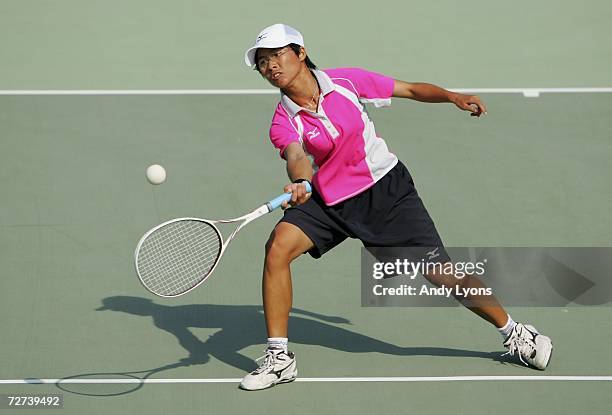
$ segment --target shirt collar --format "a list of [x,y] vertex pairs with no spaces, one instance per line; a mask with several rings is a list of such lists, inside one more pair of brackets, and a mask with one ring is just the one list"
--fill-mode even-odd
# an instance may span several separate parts
[[[311,71],[317,80],[320,87],[320,90],[323,95],[326,95],[334,90],[334,85],[329,76],[324,72],[316,69],[312,69]],[[303,108],[298,105],[294,102],[286,95],[281,91],[281,102],[283,106],[291,116],[292,118],[296,116]]]

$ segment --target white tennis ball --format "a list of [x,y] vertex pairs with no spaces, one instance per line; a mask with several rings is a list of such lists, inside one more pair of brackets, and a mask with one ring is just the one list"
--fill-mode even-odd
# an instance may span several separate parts
[[146,170],[146,177],[148,181],[152,184],[157,185],[162,184],[166,179],[166,172],[164,168],[160,165],[155,164],[149,166]]

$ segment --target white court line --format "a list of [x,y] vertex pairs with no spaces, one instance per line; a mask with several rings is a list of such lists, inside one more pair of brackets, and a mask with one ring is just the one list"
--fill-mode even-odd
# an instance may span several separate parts
[[[90,95],[263,95],[278,94],[279,90],[273,89],[191,89],[180,90],[175,90],[0,90],[0,95],[14,96],[23,95],[66,95],[70,96],[79,95],[89,96]],[[449,90],[461,93],[523,94],[525,96],[536,97],[543,93],[612,93],[612,87],[593,87],[571,88],[552,88],[526,87],[524,88],[448,88]]]
[[[430,377],[418,377],[339,377],[317,378],[298,378],[295,382],[309,382],[322,383],[345,382],[446,382],[491,381],[612,381],[612,376],[452,376]],[[0,380],[0,384],[55,384],[59,382],[66,384],[122,384],[137,383],[156,384],[217,383],[238,383],[243,379],[239,378],[207,378],[199,379],[195,378],[181,379],[145,379],[143,380],[131,378],[111,379],[87,379],[69,378],[67,379],[24,379]]]

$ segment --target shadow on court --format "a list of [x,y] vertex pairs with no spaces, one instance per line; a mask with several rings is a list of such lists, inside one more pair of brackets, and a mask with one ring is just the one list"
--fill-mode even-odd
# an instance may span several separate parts
[[[211,356],[246,372],[255,369],[255,362],[250,358],[238,353],[244,348],[262,343],[265,338],[265,327],[262,306],[246,305],[216,305],[208,304],[169,306],[157,304],[148,299],[128,296],[114,296],[103,299],[103,306],[96,310],[109,310],[143,316],[152,317],[154,326],[175,336],[180,344],[190,355],[180,361],[186,364],[205,364]],[[292,343],[315,345],[352,353],[376,352],[386,354],[408,356],[415,355],[468,357],[483,358],[502,361],[498,353],[493,353],[437,347],[402,347],[360,334],[331,324],[351,324],[348,320],[341,317],[328,316],[304,310],[293,308],[290,320],[290,338]],[[221,330],[204,340],[196,337],[189,328],[217,328]]]
[[[129,372],[87,373],[66,377],[57,382],[57,387],[66,392],[90,396],[115,396],[127,394],[142,388],[146,379],[156,373],[180,367],[207,363],[211,356],[245,372],[251,371],[257,366],[250,357],[242,355],[239,351],[249,346],[260,344],[265,337],[265,327],[262,306],[248,305],[244,306],[201,304],[172,306],[157,304],[146,298],[127,296],[114,296],[103,299],[98,311],[107,310],[152,318],[154,326],[173,335],[189,355],[176,362],[145,370]],[[367,353],[374,352],[393,355],[410,356],[441,356],[481,358],[504,362],[499,352],[484,352],[437,347],[402,347],[339,327],[334,324],[351,324],[346,318],[325,315],[294,308],[290,320],[290,335],[292,343],[316,345],[351,353]],[[218,328],[217,332],[203,340],[192,334],[190,328]]]

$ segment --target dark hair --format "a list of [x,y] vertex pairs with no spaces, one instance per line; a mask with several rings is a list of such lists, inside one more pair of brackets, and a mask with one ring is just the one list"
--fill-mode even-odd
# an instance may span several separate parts
[[[293,43],[287,45],[293,50],[295,54],[299,56],[301,46],[297,44]],[[310,59],[307,54],[305,61],[306,65],[309,69],[317,69],[317,67]],[[259,70],[258,64],[257,61],[257,55],[258,51],[256,51],[255,56],[255,70]]]
[[[292,43],[288,46],[299,56],[301,46],[297,44],[293,43]],[[305,61],[306,64],[309,69],[317,69],[316,65],[313,63],[307,55]]]

